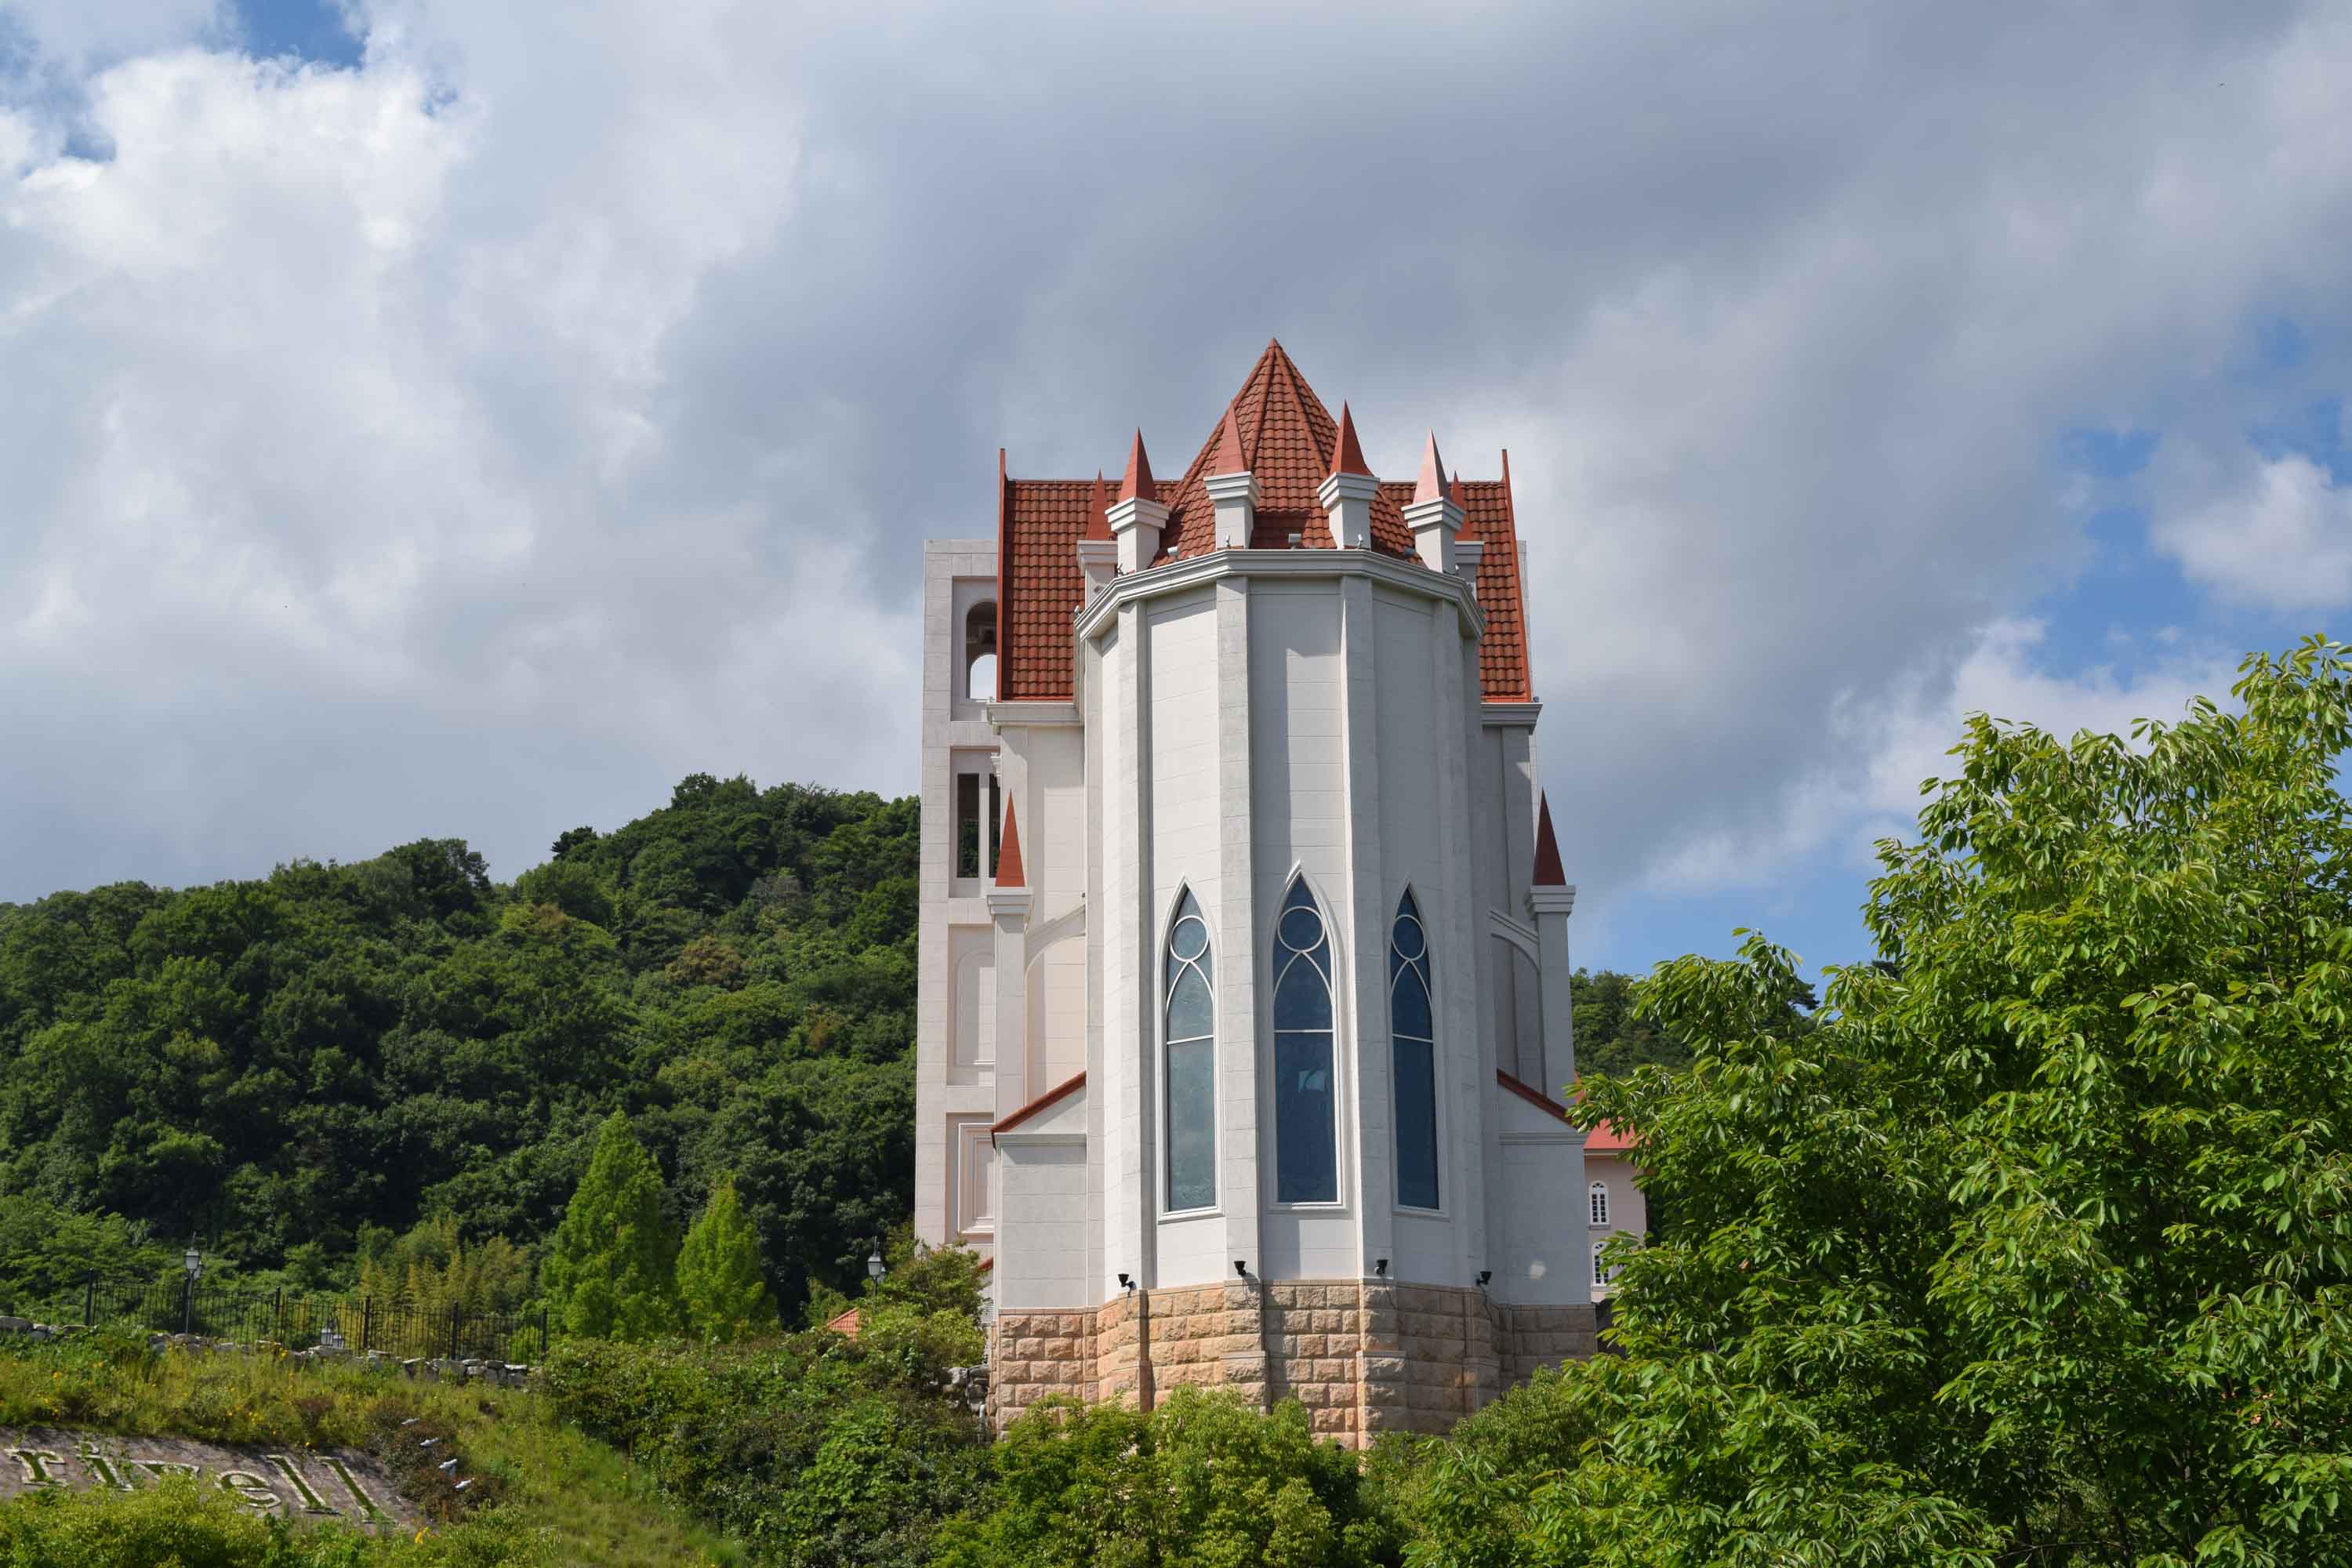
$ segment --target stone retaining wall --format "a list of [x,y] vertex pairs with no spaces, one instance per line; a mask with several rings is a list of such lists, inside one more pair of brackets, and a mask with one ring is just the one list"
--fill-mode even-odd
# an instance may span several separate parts
[[1188,1385],[1233,1389],[1263,1409],[1288,1397],[1301,1402],[1318,1433],[1358,1447],[1382,1431],[1440,1432],[1526,1379],[1537,1367],[1594,1354],[1594,1311],[1591,1306],[1533,1307],[1496,1305],[1480,1290],[1370,1281],[1236,1283],[1126,1294],[1091,1310],[1002,1313],[992,1329],[991,1420],[996,1430],[1038,1401],[1056,1395],[1151,1407],[1172,1388]]

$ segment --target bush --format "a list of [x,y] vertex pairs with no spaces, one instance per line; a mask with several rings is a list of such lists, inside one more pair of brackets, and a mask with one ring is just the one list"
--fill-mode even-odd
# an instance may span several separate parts
[[952,1568],[1223,1568],[1229,1564],[1264,1564],[1287,1568],[1360,1568],[1399,1561],[1399,1538],[1349,1449],[1314,1439],[1304,1407],[1290,1401],[1264,1416],[1233,1395],[1179,1388],[1150,1415],[1113,1404],[1086,1408],[1054,1401],[1014,1420],[993,1455],[997,1493],[992,1512],[957,1522],[943,1541],[938,1561]]
[[545,1389],[559,1416],[629,1452],[650,1469],[666,1494],[780,1562],[814,1565],[915,1564],[927,1561],[929,1541],[942,1519],[983,1501],[987,1466],[979,1421],[943,1393],[949,1363],[939,1357],[941,1337],[957,1354],[970,1347],[912,1304],[893,1304],[886,1312],[924,1331],[856,1341],[813,1331],[766,1346],[688,1348],[578,1340],[559,1343],[544,1368]]

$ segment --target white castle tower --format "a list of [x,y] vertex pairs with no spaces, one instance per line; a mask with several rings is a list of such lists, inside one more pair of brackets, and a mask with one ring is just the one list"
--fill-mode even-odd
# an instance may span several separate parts
[[1592,1350],[1591,1254],[1581,1142],[1556,1099],[1572,1079],[1567,922],[1573,906],[1538,784],[1517,541],[1508,478],[1462,482],[1429,439],[1416,482],[1381,482],[1368,471],[1347,409],[1335,423],[1278,343],[1269,345],[1181,481],[1156,481],[1138,434],[1121,482],[1000,479],[995,538],[927,546],[917,1228],[928,1242],[972,1246],[992,1260],[993,1405],[1000,1421],[1047,1394],[1150,1402],[1185,1382],[1306,1402],[1319,1430],[1359,1444],[1382,1429],[1441,1429],[1542,1363]]

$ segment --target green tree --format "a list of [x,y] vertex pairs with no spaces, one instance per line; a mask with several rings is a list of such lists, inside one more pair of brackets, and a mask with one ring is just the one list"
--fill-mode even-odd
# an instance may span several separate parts
[[639,1341],[677,1331],[677,1237],[665,1214],[666,1194],[658,1168],[631,1131],[627,1117],[617,1110],[602,1126],[587,1173],[572,1197],[542,1268],[542,1286],[552,1317],[571,1335]]
[[1598,1436],[1509,1475],[1466,1449],[1442,1457],[1421,1564],[1469,1564],[1490,1534],[1444,1528],[1449,1507],[1488,1519],[1519,1509],[1510,1562],[2136,1564],[2352,1563],[2352,836],[2335,767],[2352,738],[2352,667],[2343,647],[2314,640],[2283,659],[2249,658],[2235,689],[2242,715],[2200,700],[2182,723],[2063,741],[2032,729],[1972,717],[1952,777],[1929,783],[1916,844],[1885,843],[1866,912],[1880,959],[1830,973],[1826,1008],[1810,1027],[1796,1022],[1792,957],[1751,935],[1738,961],[1677,960],[1643,986],[1643,1009],[1695,1053],[1689,1070],[1588,1082],[1579,1119],[1606,1118],[1640,1137],[1664,1221],[1648,1247],[1622,1251],[1613,1354],[1570,1371],[1555,1392],[1571,1426]]
[[716,1186],[703,1213],[687,1235],[679,1251],[677,1270],[678,1294],[688,1333],[709,1342],[729,1342],[779,1331],[778,1311],[761,1272],[756,1236],[743,1214],[731,1178]]

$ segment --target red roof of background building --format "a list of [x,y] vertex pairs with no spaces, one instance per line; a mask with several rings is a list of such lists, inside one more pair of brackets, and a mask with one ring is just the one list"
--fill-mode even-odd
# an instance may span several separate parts
[[[1499,1068],[1495,1074],[1499,1086],[1563,1121],[1570,1120],[1569,1109],[1540,1090],[1525,1083]],[[1599,1121],[1587,1134],[1583,1148],[1587,1153],[1614,1153],[1629,1152],[1635,1144],[1609,1121]]]
[[1598,1123],[1588,1132],[1584,1147],[1587,1153],[1613,1153],[1629,1152],[1634,1146],[1632,1141],[1623,1134],[1610,1122],[1604,1121]]
[[[1139,480],[1170,510],[1160,560],[1204,554],[1215,549],[1213,507],[1204,486],[1209,475],[1239,470],[1218,465],[1227,440],[1238,443],[1242,462],[1257,480],[1259,498],[1251,547],[1286,548],[1295,533],[1303,549],[1335,546],[1317,491],[1345,457],[1338,426],[1279,342],[1269,342],[1240,391],[1220,416],[1181,481],[1152,480],[1139,432],[1133,441],[1118,499],[1140,493]],[[1005,700],[1068,699],[1073,692],[1073,620],[1085,595],[1074,545],[1088,526],[1089,480],[1004,479],[1000,471],[999,696]],[[1481,650],[1482,688],[1488,700],[1524,700],[1530,697],[1517,532],[1506,453],[1500,480],[1453,481],[1453,497],[1466,511],[1461,539],[1485,544],[1475,586],[1486,629]],[[1417,554],[1402,510],[1413,496],[1413,480],[1381,482],[1371,509],[1372,548],[1406,560]]]

